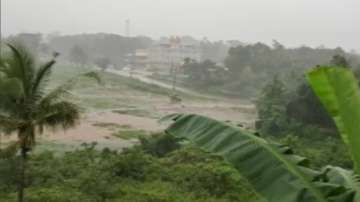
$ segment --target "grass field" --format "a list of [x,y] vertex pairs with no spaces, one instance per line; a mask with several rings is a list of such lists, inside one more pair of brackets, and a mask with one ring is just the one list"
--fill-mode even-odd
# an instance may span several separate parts
[[[135,115],[141,111],[142,115],[147,114],[153,117],[159,117],[153,113],[147,113],[151,107],[152,103],[165,102],[171,102],[169,97],[172,93],[172,90],[152,84],[145,83],[139,80],[110,73],[104,72],[98,72],[103,82],[100,84],[88,78],[82,78],[78,80],[73,90],[73,98],[86,112],[107,110],[118,109],[118,113],[135,113]],[[55,68],[53,74],[53,78],[50,85],[52,88],[63,83],[76,76],[93,70],[90,68],[77,66],[69,64],[58,64]],[[191,95],[189,95],[179,92],[179,96],[188,100],[197,100],[202,98]]]

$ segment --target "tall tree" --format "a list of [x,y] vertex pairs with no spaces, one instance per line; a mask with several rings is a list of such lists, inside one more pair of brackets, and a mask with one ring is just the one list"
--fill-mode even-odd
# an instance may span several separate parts
[[278,76],[275,76],[272,81],[267,84],[262,91],[260,96],[256,102],[256,106],[258,111],[258,116],[259,120],[256,124],[257,129],[261,131],[260,132],[272,135],[277,134],[277,135],[281,133],[281,131],[286,124],[286,120],[284,116],[286,109],[287,94],[285,84],[280,80]]
[[50,61],[38,66],[35,59],[29,51],[20,45],[9,45],[10,49],[9,55],[1,60],[0,67],[0,129],[9,134],[17,133],[17,145],[20,150],[18,196],[18,202],[25,202],[24,191],[26,184],[26,164],[28,157],[28,153],[34,148],[36,141],[36,135],[43,133],[45,128],[50,128],[54,129],[58,128],[67,129],[76,125],[80,118],[79,107],[70,101],[63,99],[68,95],[68,91],[74,82],[69,82],[50,91],[47,90],[48,84],[57,53]]

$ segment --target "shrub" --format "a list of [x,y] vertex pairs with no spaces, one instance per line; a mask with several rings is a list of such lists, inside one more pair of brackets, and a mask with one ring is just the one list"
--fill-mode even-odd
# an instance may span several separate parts
[[149,154],[153,155],[157,157],[162,157],[171,152],[180,148],[180,144],[178,139],[177,139],[172,136],[162,133],[156,133],[158,134],[154,134],[150,137],[143,136],[141,137],[140,138],[141,145],[140,146],[143,151]]
[[[112,201],[127,202],[133,201],[140,202],[181,202],[185,201],[204,202],[257,201],[250,186],[228,165],[219,158],[189,147],[177,149],[179,145],[175,140],[168,136],[160,134],[148,139],[150,142],[147,148],[143,145],[120,152],[105,149],[101,151],[95,150],[95,144],[84,144],[81,149],[57,155],[51,152],[43,152],[32,155],[28,162],[30,171],[27,194],[30,202],[73,202],[77,201],[94,202]],[[0,201],[16,201],[16,188],[11,181],[5,181],[0,186]],[[10,176],[16,176],[15,170],[7,169],[6,173],[0,173]],[[0,165],[0,169],[6,169],[4,165]],[[159,149],[156,145],[163,148]]]

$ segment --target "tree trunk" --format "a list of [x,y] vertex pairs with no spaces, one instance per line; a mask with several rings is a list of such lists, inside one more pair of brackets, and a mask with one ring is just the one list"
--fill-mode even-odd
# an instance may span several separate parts
[[20,164],[19,175],[18,192],[18,202],[25,202],[25,196],[24,192],[26,183],[25,182],[26,178],[25,174],[26,170],[27,158],[27,154],[28,150],[24,147],[22,147],[21,150]]

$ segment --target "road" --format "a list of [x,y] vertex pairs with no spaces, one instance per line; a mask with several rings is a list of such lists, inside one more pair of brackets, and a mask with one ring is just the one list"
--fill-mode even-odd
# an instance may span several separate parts
[[[132,77],[133,78],[137,79],[145,83],[147,83],[159,86],[165,88],[169,89],[173,89],[172,85],[166,83],[147,77],[147,74],[144,72],[133,72]],[[177,91],[187,94],[196,96],[200,96],[210,98],[216,98],[211,96],[205,95],[203,95],[198,92],[190,90],[185,88],[179,87],[177,85],[176,90]],[[110,73],[117,74],[117,75],[129,77],[130,75],[131,74],[127,71],[112,69],[107,69],[106,71]]]
[[[218,102],[220,102],[228,104],[234,104],[240,107],[248,109],[253,109],[255,108],[254,104],[247,100],[235,98],[234,99],[230,98],[226,98],[218,96],[213,95],[205,94],[195,91],[182,87],[176,86],[176,91],[180,92],[197,97],[201,97],[204,98]],[[173,89],[172,85],[158,80],[153,79],[148,77],[151,73],[142,71],[134,71],[131,77],[139,80],[145,83],[156,85],[165,88],[169,89]],[[113,69],[107,69],[106,71],[110,73],[116,74],[122,76],[129,77],[131,72],[127,71]]]

